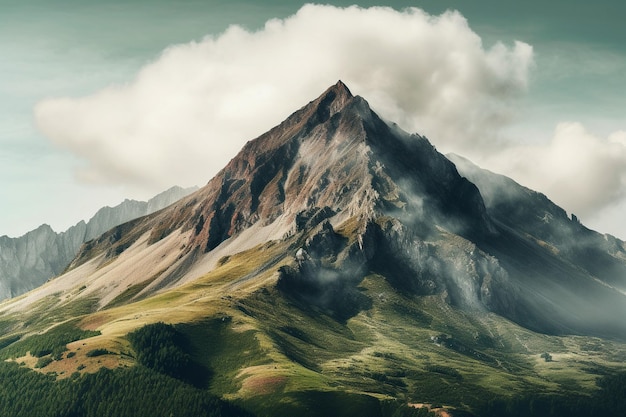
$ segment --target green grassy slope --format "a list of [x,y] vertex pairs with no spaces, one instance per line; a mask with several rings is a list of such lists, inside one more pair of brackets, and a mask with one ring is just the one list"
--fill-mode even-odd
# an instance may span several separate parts
[[[344,324],[336,323],[316,310],[303,310],[289,304],[287,300],[273,301],[273,294],[256,294],[243,301],[248,314],[258,320],[260,333],[271,338],[275,350],[284,355],[278,367],[297,364],[300,372],[287,374],[288,381],[280,387],[285,392],[299,392],[311,388],[313,379],[322,391],[342,391],[369,395],[382,399],[400,399],[408,403],[437,403],[468,411],[477,410],[492,398],[511,398],[539,392],[562,396],[590,396],[597,390],[596,381],[600,376],[624,369],[623,361],[626,350],[623,345],[603,340],[578,337],[555,337],[533,333],[495,315],[487,313],[467,313],[448,306],[438,296],[424,297],[408,297],[394,291],[380,275],[366,277],[360,287],[374,302],[372,308],[359,314]],[[549,352],[553,360],[547,363],[540,355]]]
[[[356,289],[372,301],[368,308],[346,320],[338,320],[325,311],[275,289],[278,267],[292,262],[290,255],[300,242],[296,239],[269,243],[223,260],[215,271],[183,287],[124,305],[122,298],[104,310],[94,311],[95,303],[85,301],[64,303],[54,296],[30,311],[0,317],[3,335],[0,339],[0,356],[17,364],[0,369],[4,376],[28,375],[35,371],[47,378],[46,389],[58,389],[69,381],[80,381],[101,373],[100,367],[113,369],[115,378],[138,378],[144,371],[131,372],[127,369],[146,369],[127,334],[157,322],[173,323],[182,337],[178,342],[181,354],[206,372],[205,378],[195,379],[177,376],[177,383],[189,388],[188,395],[207,395],[231,401],[260,416],[325,415],[332,409],[335,415],[386,416],[425,412],[407,407],[408,403],[440,405],[453,412],[486,415],[509,405],[540,394],[542,398],[582,398],[591,402],[605,394],[597,381],[626,371],[626,345],[614,341],[578,336],[557,337],[534,333],[492,313],[462,311],[445,303],[442,295],[423,296],[407,295],[393,288],[382,275],[368,274]],[[54,340],[54,350],[39,356],[49,356],[50,362],[39,368],[32,348]],[[71,328],[70,339],[57,338],[60,330]],[[547,363],[540,355],[548,352],[553,360]],[[95,350],[103,354],[90,356]]]

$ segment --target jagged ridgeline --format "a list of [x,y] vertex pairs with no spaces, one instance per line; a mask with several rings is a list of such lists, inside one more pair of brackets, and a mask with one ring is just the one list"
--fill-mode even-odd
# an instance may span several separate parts
[[79,250],[82,244],[97,237],[113,227],[142,216],[153,213],[169,205],[196,190],[198,188],[190,188],[172,187],[146,202],[131,200],[127,200],[114,207],[103,207],[87,222],[81,221],[64,232],[56,233],[50,226],[45,224],[30,232],[18,238],[10,238],[6,236],[0,236],[0,300],[18,296],[41,285],[49,279],[62,273]]
[[[1,353],[8,360],[5,371],[26,379],[45,372],[44,392],[75,383],[89,392],[99,379],[160,380],[164,386],[180,387],[181,395],[205,410],[244,410],[260,416],[304,416],[497,415],[623,415],[622,383],[626,357],[626,254],[624,242],[589,230],[543,196],[458,157],[441,155],[425,137],[405,132],[377,116],[365,101],[339,82],[277,126],[249,143],[203,188],[161,211],[118,226],[83,245],[65,273],[30,293],[0,305]],[[34,355],[27,347],[40,345],[48,339],[57,341],[54,352]],[[78,338],[64,340],[57,335],[71,323]],[[79,409],[76,415],[105,415]],[[133,407],[115,413],[140,413]],[[8,387],[0,395],[11,395]]]

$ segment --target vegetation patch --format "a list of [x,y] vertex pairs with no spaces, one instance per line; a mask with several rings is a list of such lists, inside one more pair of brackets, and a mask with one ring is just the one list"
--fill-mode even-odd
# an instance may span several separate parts
[[270,360],[260,346],[254,330],[236,331],[232,329],[232,318],[223,316],[219,318],[208,319],[200,322],[176,325],[176,330],[183,334],[187,342],[188,352],[194,362],[211,371],[210,389],[217,395],[234,394],[241,388],[242,382],[239,376],[242,370],[254,366],[268,364]]
[[47,329],[61,322],[72,320],[73,321],[78,317],[92,313],[97,308],[98,300],[95,298],[79,298],[67,303],[63,303],[60,297],[60,292],[44,298],[39,301],[21,317],[20,323],[20,327],[27,328],[31,331],[38,331],[43,332]]
[[492,398],[486,401],[480,406],[476,408],[476,414],[482,417],[533,417],[556,416],[581,417],[593,416],[614,417],[626,415],[626,373],[620,373],[599,378],[598,383],[600,390],[588,396],[584,396],[564,393],[560,394],[548,395],[538,392],[528,393],[507,397]]
[[[101,356],[111,354],[113,353],[111,352],[106,349],[99,348],[101,349],[95,349],[90,351],[86,353],[86,357],[94,357]],[[68,356],[69,358],[69,353]]]
[[19,335],[14,335],[5,337],[0,339],[0,350],[1,350],[10,345],[16,342],[21,339],[21,335],[17,334]]
[[316,372],[321,371],[321,367],[316,363],[315,358],[309,355],[310,350],[314,347],[310,343],[304,342],[300,339],[296,337],[289,337],[283,332],[273,331],[269,330],[269,335],[275,343],[280,352],[286,356],[291,361]]
[[[13,331],[18,324],[21,324],[19,319],[12,319],[5,317],[3,317],[0,321],[0,334],[4,335],[9,333]],[[0,339],[0,340],[4,340],[4,338]]]
[[259,415],[270,415],[274,417],[289,417],[294,416],[303,417],[336,416],[383,417],[380,402],[376,398],[366,395],[354,394],[337,391],[305,391],[301,392],[292,392],[282,396],[281,400],[274,399],[270,402],[267,397],[256,397],[243,403],[249,407],[257,411]]
[[54,361],[53,360],[50,356],[46,356],[38,359],[34,367],[39,369],[40,368],[44,368]]
[[242,301],[257,321],[259,328],[264,334],[268,335],[277,349],[293,362],[312,370],[320,370],[322,362],[340,357],[346,357],[362,350],[366,343],[371,341],[369,333],[364,333],[357,338],[358,326],[336,320],[334,317],[315,307],[301,303],[289,296],[285,296],[279,291],[273,289],[267,292],[258,292]]
[[319,391],[308,390],[299,392],[293,392],[276,396],[262,396],[251,398],[241,403],[247,407],[257,411],[259,416],[286,417],[296,416],[301,417],[335,416],[340,417],[356,416],[361,417],[435,417],[436,415],[427,409],[420,409],[409,407],[404,401],[382,400],[369,395],[337,391]]
[[440,365],[428,365],[426,368],[427,371],[436,373],[442,375],[448,376],[454,379],[459,381],[463,379],[462,375],[455,369]]
[[112,308],[126,304],[129,302],[151,283],[158,277],[158,273],[155,277],[142,282],[131,286],[112,300],[106,306],[107,309]]
[[159,322],[141,328],[129,334],[128,338],[135,352],[137,361],[142,365],[157,372],[186,382],[196,386],[204,386],[208,383],[209,371],[203,365],[194,361],[187,351],[189,345],[184,335],[171,325]]
[[21,368],[15,363],[0,362],[0,380],[12,382],[8,384],[0,384],[0,415],[16,417],[54,417],[61,416],[92,417],[158,417],[179,416],[210,417],[253,417],[250,413],[232,404],[219,399],[208,392],[183,383],[178,380],[140,366],[113,370],[103,369],[94,374],[80,375],[76,373],[70,378],[57,381],[54,375],[48,375]]
[[47,355],[58,356],[67,350],[66,345],[75,341],[95,336],[101,333],[97,331],[83,330],[76,326],[76,320],[60,324],[50,329],[44,333],[25,337],[0,350],[0,358],[9,359],[23,356],[29,351],[33,357],[42,357]]
[[497,362],[494,358],[480,351],[476,350],[471,347],[452,337],[444,334],[440,334],[440,335],[432,337],[434,342],[449,349],[451,349],[463,355],[469,356],[475,359],[486,363],[492,366],[496,366]]

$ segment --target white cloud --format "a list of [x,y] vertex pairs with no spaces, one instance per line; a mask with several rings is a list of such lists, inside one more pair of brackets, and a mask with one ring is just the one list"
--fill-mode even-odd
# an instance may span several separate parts
[[499,44],[486,49],[461,15],[453,11],[434,18],[418,9],[408,9],[402,12],[387,8],[341,8],[308,4],[288,19],[268,21],[263,29],[253,33],[235,25],[219,36],[168,48],[153,62],[145,66],[129,84],[111,87],[82,98],[50,98],[39,103],[34,110],[38,127],[51,140],[81,157],[86,162],[79,174],[83,181],[132,184],[160,189],[174,183],[182,185],[204,183],[240,149],[244,142],[261,134],[341,78],[355,93],[364,96],[381,115],[410,130],[427,134],[442,150],[463,153],[467,150],[492,146],[500,128],[507,125],[515,112],[515,98],[525,91],[533,58],[532,47],[519,41],[510,47]]
[[545,144],[521,145],[514,146],[490,156],[483,163],[496,171],[506,173],[526,186],[544,193],[561,206],[585,219],[594,220],[606,209],[623,202],[626,197],[626,132],[618,131],[604,138],[589,133],[581,123],[567,122],[558,125],[550,142]]

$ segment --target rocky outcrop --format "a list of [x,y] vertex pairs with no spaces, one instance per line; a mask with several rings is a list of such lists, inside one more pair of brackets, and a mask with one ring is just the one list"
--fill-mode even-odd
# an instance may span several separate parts
[[178,187],[174,187],[146,202],[127,200],[114,207],[105,207],[99,210],[88,222],[82,221],[63,232],[57,234],[49,225],[44,225],[18,238],[0,237],[0,300],[17,296],[39,286],[51,278],[61,273],[75,256],[84,242],[94,239],[113,227],[142,216],[152,213],[165,207],[194,191],[194,188],[185,189]]
[[367,261],[356,248],[358,244],[349,240],[335,232],[330,222],[326,221],[314,230],[317,231],[308,238],[303,246],[297,249],[294,255],[295,266],[284,266],[280,268],[277,288],[290,297],[306,305],[318,308],[340,321],[344,321],[371,305],[371,301],[356,288],[368,272]]

